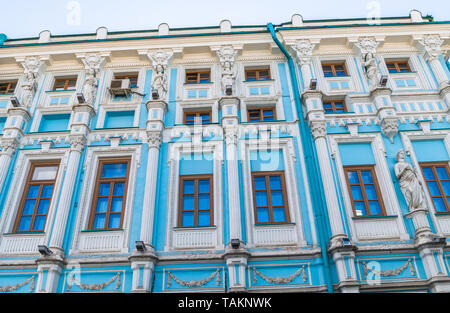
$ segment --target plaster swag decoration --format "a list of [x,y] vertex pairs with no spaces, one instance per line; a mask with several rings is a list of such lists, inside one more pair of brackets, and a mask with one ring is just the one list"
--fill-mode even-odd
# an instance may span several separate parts
[[419,40],[419,42],[423,47],[427,55],[428,62],[429,61],[439,58],[441,54],[441,45],[442,45],[444,41],[437,35],[428,35],[423,38],[423,39]]
[[81,288],[83,290],[101,290],[103,289],[115,281],[116,281],[116,289],[120,288],[121,279],[120,281],[120,272],[116,272],[118,273],[112,277],[109,281],[103,283],[97,284],[84,284],[79,281],[72,275],[69,277],[67,285],[67,289],[69,292],[73,284],[74,284]]
[[422,184],[418,177],[417,169],[412,167],[410,164],[405,161],[405,153],[403,149],[398,151],[396,158],[396,163],[394,167],[395,173],[397,178],[399,182],[400,188],[407,202],[410,213],[418,209],[425,209],[427,208],[424,191]]
[[233,86],[236,76],[234,68],[234,64],[237,55],[237,51],[233,47],[229,46],[226,46],[221,48],[221,49],[217,51],[217,55],[218,55],[222,71],[222,76],[221,83],[222,89],[225,93],[227,86]]
[[376,61],[376,57],[375,56],[378,43],[374,38],[368,37],[364,37],[359,39],[356,45],[359,49],[362,55],[363,64],[365,71],[366,76],[369,81],[369,86],[370,90],[374,90],[378,86],[380,79],[380,75]]
[[256,285],[257,281],[257,275],[261,277],[262,279],[268,283],[279,284],[288,284],[292,282],[295,278],[302,274],[302,278],[305,283],[307,280],[307,276],[305,268],[305,265],[304,265],[294,273],[286,277],[271,277],[264,274],[254,268],[252,268],[253,272],[253,284]]
[[97,54],[89,54],[81,59],[85,67],[86,76],[83,88],[83,95],[87,104],[93,105],[97,89],[97,76],[104,62],[104,58]]
[[21,103],[23,107],[27,109],[31,107],[32,101],[36,88],[36,82],[39,70],[42,64],[41,60],[37,57],[26,57],[22,63],[22,65],[24,68],[24,80],[21,86],[23,91],[22,92]]
[[168,64],[174,52],[170,51],[158,50],[153,52],[148,53],[148,56],[152,63],[154,73],[151,86],[151,89],[157,91],[159,99],[164,99],[167,93],[168,87],[167,77],[166,73]]
[[408,266],[411,273],[411,275],[415,276],[416,272],[412,264],[412,259],[408,259],[405,264],[404,264],[400,267],[396,269],[390,270],[374,270],[368,266],[366,262],[363,262],[363,269],[365,277],[367,277],[369,272],[377,276],[382,277],[391,277],[396,276],[403,272]]
[[208,277],[204,279],[200,280],[193,280],[189,281],[181,280],[176,277],[169,271],[168,270],[167,288],[170,288],[172,282],[171,281],[172,279],[178,283],[180,285],[184,287],[199,287],[203,286],[209,282],[215,277],[216,277],[216,281],[218,287],[221,283],[220,273],[220,269],[218,269],[214,272]]
[[311,41],[307,40],[298,40],[292,47],[295,52],[296,52],[297,60],[300,65],[310,65],[312,57],[312,53],[315,46],[316,45],[309,42]]
[[12,285],[0,286],[0,292],[9,292],[14,291],[26,285],[31,282],[30,287],[30,292],[33,292],[35,284],[34,285],[35,277],[34,275],[29,278],[21,283],[15,284],[17,285]]

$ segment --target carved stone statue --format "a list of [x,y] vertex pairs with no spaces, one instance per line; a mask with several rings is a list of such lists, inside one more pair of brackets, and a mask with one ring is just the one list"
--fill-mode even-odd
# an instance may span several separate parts
[[364,65],[366,75],[369,81],[369,86],[370,90],[372,90],[376,88],[380,80],[380,76],[376,62],[375,57],[373,53],[366,53],[364,56],[363,63],[363,67]]
[[396,176],[399,182],[401,190],[407,202],[410,211],[414,211],[418,209],[427,209],[423,188],[421,182],[418,177],[417,169],[413,168],[409,163],[405,161],[405,154],[404,150],[399,150],[396,156],[396,163],[394,168]]
[[222,70],[221,86],[223,91],[227,91],[226,90],[228,86],[233,86],[235,79],[236,75],[234,69],[234,63],[236,58],[237,52],[232,46],[226,46],[217,51],[217,52]]
[[27,57],[22,64],[24,68],[24,80],[21,85],[22,89],[22,95],[21,100],[22,106],[28,109],[31,105],[35,90],[37,77],[41,64],[41,60],[37,57]]
[[86,103],[93,105],[97,89],[97,75],[105,59],[99,55],[95,54],[90,54],[83,58],[82,57],[82,61],[85,66],[86,76],[83,88],[83,94]]
[[159,99],[164,99],[168,90],[168,85],[166,72],[168,64],[173,54],[172,51],[159,50],[148,53],[148,57],[152,62],[154,73],[151,86],[151,89],[157,91]]

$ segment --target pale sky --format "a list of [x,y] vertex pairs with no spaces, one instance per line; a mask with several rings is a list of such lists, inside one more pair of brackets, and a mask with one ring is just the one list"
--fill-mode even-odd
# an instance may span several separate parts
[[173,28],[208,26],[217,26],[222,19],[229,19],[233,25],[264,25],[270,22],[277,24],[290,21],[292,14],[301,14],[305,20],[318,19],[351,18],[361,18],[372,17],[379,12],[380,17],[408,16],[411,9],[421,10],[422,15],[432,15],[436,21],[450,21],[450,0],[347,0],[223,0],[90,0],[0,0],[0,33],[4,33],[10,38],[37,37],[42,30],[50,30],[53,35],[89,33],[94,33],[98,27],[105,26],[111,31],[156,29],[160,23],[167,23]]

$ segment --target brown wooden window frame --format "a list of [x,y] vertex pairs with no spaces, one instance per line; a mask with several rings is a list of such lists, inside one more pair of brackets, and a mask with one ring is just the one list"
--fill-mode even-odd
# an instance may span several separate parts
[[[74,77],[56,78],[55,79],[52,90],[55,91],[62,91],[67,90],[70,88],[68,87],[75,88],[77,82],[77,78],[75,75]],[[57,83],[63,81],[64,81],[64,89],[57,90]],[[71,81],[74,81],[74,85],[73,86],[69,86]]]
[[[121,229],[123,226],[123,222],[126,205],[127,193],[128,189],[130,168],[131,162],[131,158],[105,158],[98,160],[98,165],[95,183],[93,198],[91,204],[89,221],[88,226],[88,230],[97,231],[116,229]],[[108,228],[111,211],[111,207],[115,183],[120,183],[124,181],[124,188],[122,206],[119,228]],[[101,183],[111,183],[108,198],[108,202],[106,211],[105,222],[106,228],[93,228],[95,219],[97,204],[97,200],[99,196],[99,191]],[[115,177],[101,178],[102,173],[104,164],[120,164],[123,163],[127,163],[127,169],[125,177]]]
[[[202,71],[186,71],[185,76],[185,83],[188,84],[193,84],[206,83],[210,83],[211,81],[211,71],[209,70],[204,70]],[[201,75],[204,74],[208,74],[208,82],[201,82]],[[189,81],[188,79],[188,75],[194,75],[192,74],[196,74],[196,78],[195,81]]]
[[[386,216],[386,211],[383,200],[382,195],[376,175],[375,169],[373,165],[360,165],[356,166],[344,166],[344,173],[346,181],[348,191],[352,206],[353,213],[355,217],[380,216]],[[366,194],[365,185],[369,185],[364,183],[362,178],[361,171],[370,171],[372,176],[373,183],[377,196],[377,200],[379,204],[381,213],[379,214],[370,214],[370,211],[369,201],[373,200],[375,199],[368,199]],[[352,185],[359,185],[362,194],[363,200],[354,200],[351,188]],[[356,212],[355,201],[359,202],[363,201],[367,212],[369,212],[369,214],[363,215],[357,215]],[[350,171],[357,171],[358,173],[359,184],[350,184],[348,173]]]
[[[388,67],[388,72],[391,73],[389,67],[389,65],[394,65],[397,74],[398,73],[408,73],[412,72],[411,69],[410,65],[408,60],[391,60],[389,61],[385,61],[386,65],[387,69]],[[407,66],[408,72],[401,72],[401,70],[399,64],[406,64]]]
[[[248,81],[248,73],[251,72],[255,72],[255,75],[256,79],[250,81],[272,80],[271,79],[271,74],[270,67],[266,67],[264,68],[246,69],[245,70],[245,80]],[[261,72],[264,72],[262,71],[266,71],[268,72],[267,77],[266,79],[261,79]]]
[[[25,233],[44,232],[45,228],[47,221],[50,205],[53,198],[55,188],[55,184],[57,179],[59,170],[60,162],[59,160],[50,160],[46,161],[41,161],[31,162],[30,166],[23,191],[22,197],[19,205],[19,209],[13,226],[13,233]],[[29,186],[39,185],[39,189],[38,194],[36,199],[35,197],[35,203],[31,220],[29,230],[19,230],[20,222],[23,215],[24,206],[27,199],[27,195],[29,191]],[[51,180],[32,180],[32,177],[36,168],[47,166],[58,166],[57,170],[55,174],[55,178]],[[33,230],[35,221],[37,215],[46,215],[45,222],[43,228],[44,230]],[[46,214],[37,214],[39,203],[41,199],[49,199],[49,206],[47,210]],[[52,192],[50,198],[41,198],[42,190],[44,185],[49,185],[51,184],[53,185]]]
[[[203,174],[199,175],[179,175],[179,191],[178,212],[178,216],[177,223],[178,227],[187,227],[185,228],[194,227],[206,227],[214,225],[214,201],[213,174]],[[206,226],[202,225],[198,226],[198,214],[199,210],[198,205],[198,195],[207,193],[198,193],[198,180],[204,180],[209,179],[210,193],[209,191],[210,199],[210,206],[209,210],[210,220],[210,224]],[[183,211],[188,211],[183,209],[183,198],[184,194],[183,189],[185,179],[186,180],[194,180],[194,216],[194,226],[182,226]]]
[[258,122],[256,121],[250,121],[250,111],[259,111],[259,122],[267,122],[269,121],[264,121],[264,114],[263,116],[264,111],[272,111],[273,121],[275,121],[277,120],[276,113],[276,108],[274,107],[267,108],[261,107],[259,108],[248,108],[247,111],[247,121],[250,122]]
[[[323,101],[324,112],[327,114],[330,114],[337,113],[336,103],[342,103],[343,107],[343,112],[348,112],[347,109],[345,101],[343,100],[333,99],[335,100],[327,100]],[[331,104],[331,109],[327,109],[325,108],[325,104]]]
[[[324,75],[326,78],[331,77],[344,77],[348,76],[348,73],[345,62],[338,62],[328,63],[324,62],[326,63],[321,63],[322,67],[322,72],[323,70]],[[336,67],[338,66],[342,66],[344,70],[345,75],[343,76],[338,76],[336,73]],[[325,76],[325,74],[324,66],[329,66],[331,67],[331,71],[333,75],[331,76]]]
[[[257,171],[251,173],[252,187],[253,202],[255,223],[257,225],[266,225],[284,223],[290,223],[291,219],[290,218],[289,203],[288,203],[286,183],[284,171]],[[280,176],[282,194],[283,198],[285,218],[285,221],[281,222],[275,222],[274,219],[273,213],[272,198],[270,184],[270,176]],[[266,189],[268,205],[269,218],[269,222],[258,222],[257,209],[256,197],[256,193],[255,182],[254,177],[265,177]],[[281,189],[274,189],[275,192]]]
[[[210,110],[206,110],[202,111],[197,111],[193,112],[185,111],[183,114],[183,123],[186,124],[187,118],[186,120],[187,115],[190,115],[195,114],[194,123],[194,125],[208,124],[212,123],[212,111]],[[204,114],[207,113],[209,114],[209,120],[207,123],[203,123],[201,118],[200,117],[201,114]]]
[[[448,165],[448,162],[420,162],[419,165],[421,169],[424,180],[432,203],[436,213],[443,213],[450,212],[450,205],[445,194],[441,181],[450,181],[450,180],[440,179],[436,170],[436,167],[444,167],[447,173],[447,175],[450,179],[450,168]],[[447,211],[438,211],[434,203],[433,198],[441,198],[443,201]],[[429,187],[428,182],[436,182],[441,196],[432,196],[431,191]],[[435,178],[435,180],[427,180],[423,170],[424,167],[427,168],[431,167]]]
[[[114,79],[118,79],[116,80],[123,79],[128,79],[130,80],[130,84],[131,88],[135,88],[139,87],[137,86],[138,80],[138,73],[125,74],[121,74],[119,73],[114,75]],[[135,80],[135,86],[133,87],[133,80]]]
[[5,82],[0,82],[0,85],[5,85],[7,86],[5,92],[0,92],[0,94],[7,94],[14,93],[15,90],[17,86],[17,81],[3,81]]

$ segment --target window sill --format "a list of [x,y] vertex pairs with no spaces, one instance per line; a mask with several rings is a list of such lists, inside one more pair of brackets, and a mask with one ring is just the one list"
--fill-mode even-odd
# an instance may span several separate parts
[[21,235],[25,236],[28,235],[43,235],[46,233],[43,231],[36,231],[32,232],[19,232],[5,233],[2,235],[6,236],[10,236]]
[[292,226],[297,224],[290,222],[280,222],[278,223],[254,223],[255,227],[274,226]]
[[438,216],[449,216],[450,214],[450,212],[436,212],[435,215]]
[[56,93],[61,92],[59,93],[66,92],[72,92],[77,90],[75,89],[67,89],[65,90],[48,90],[44,92],[49,93]]
[[107,232],[118,231],[122,231],[125,229],[120,228],[117,228],[113,229],[103,229],[87,230],[82,230],[79,232],[84,233],[101,232]]
[[367,219],[384,218],[396,218],[399,216],[395,215],[375,215],[371,216],[353,216],[352,219],[357,220],[363,219]]
[[198,85],[213,84],[215,83],[213,82],[198,82],[194,83],[184,83],[184,85],[192,86],[193,84],[193,86]]
[[172,228],[175,230],[190,230],[207,229],[215,229],[216,227],[216,225],[208,225],[206,226],[179,226]]
[[260,82],[258,83],[265,82],[271,82],[275,80],[273,79],[267,79],[263,80],[245,80],[242,82],[247,83]]

